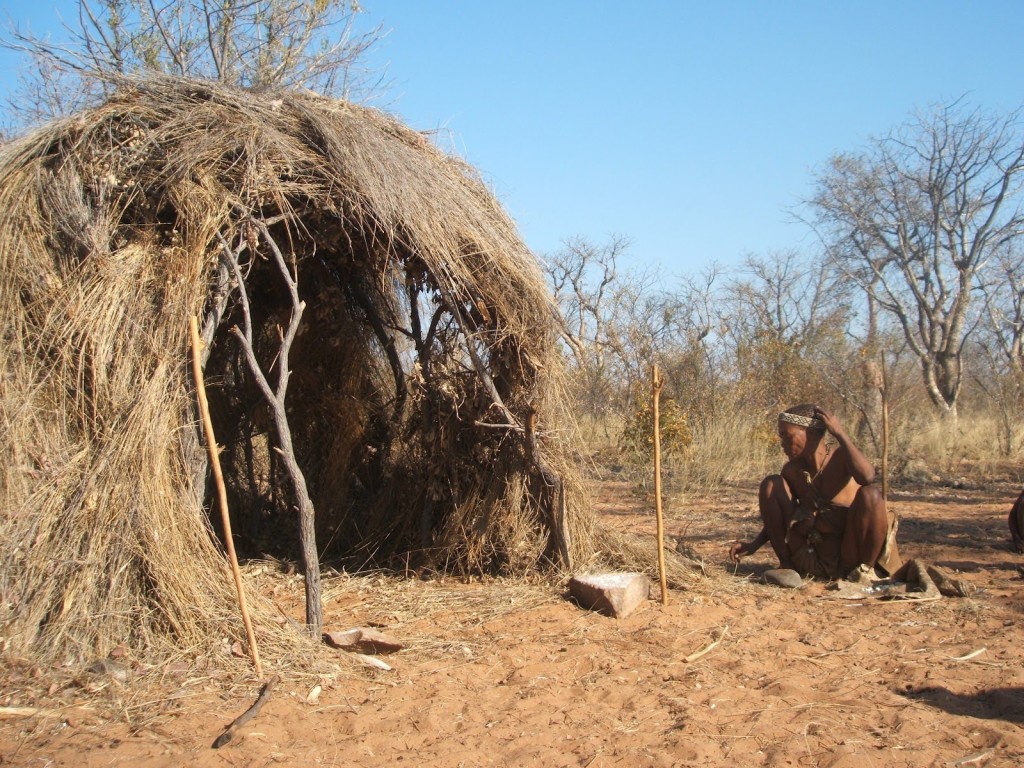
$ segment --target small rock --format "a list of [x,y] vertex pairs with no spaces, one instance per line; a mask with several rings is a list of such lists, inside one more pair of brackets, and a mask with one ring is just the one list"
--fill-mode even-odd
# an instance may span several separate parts
[[323,639],[329,646],[350,651],[356,651],[369,654],[392,653],[403,649],[403,644],[394,638],[376,630],[367,628],[355,628],[342,632],[323,632]]
[[345,631],[337,632],[327,632],[323,633],[323,640],[331,647],[342,649],[353,649],[359,641],[362,633],[360,629],[356,628]]
[[372,629],[362,628],[358,645],[361,650],[366,653],[377,654],[383,654],[395,652],[403,649],[404,645],[392,637],[381,632]]
[[185,676],[189,671],[189,665],[182,661],[177,661],[166,664],[164,668],[164,673],[173,676]]
[[617,618],[624,618],[647,600],[651,582],[645,575],[638,573],[605,573],[574,576],[569,583],[570,594],[584,607]]
[[98,659],[86,668],[87,672],[97,675],[105,675],[119,682],[123,682],[127,680],[129,672],[125,665],[116,660],[102,659]]
[[803,580],[797,571],[790,569],[780,568],[768,570],[764,574],[764,578],[767,583],[776,585],[785,588],[795,589],[803,586]]

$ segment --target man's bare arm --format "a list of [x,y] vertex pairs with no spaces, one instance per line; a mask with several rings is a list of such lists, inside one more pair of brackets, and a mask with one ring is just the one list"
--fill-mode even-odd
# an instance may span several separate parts
[[735,542],[730,549],[730,560],[737,564],[743,556],[754,554],[760,548],[769,541],[768,533],[766,528],[762,528],[762,530],[754,540],[746,543],[742,542]]
[[828,432],[834,436],[846,455],[848,468],[851,476],[858,485],[865,486],[871,484],[875,478],[875,468],[847,434],[839,420],[832,414],[820,408],[815,408],[814,416],[824,423]]

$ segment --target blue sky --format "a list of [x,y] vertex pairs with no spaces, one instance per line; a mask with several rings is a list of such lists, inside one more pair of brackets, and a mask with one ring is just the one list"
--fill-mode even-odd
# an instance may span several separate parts
[[[388,31],[369,63],[387,69],[391,87],[380,103],[419,130],[440,130],[440,143],[476,165],[518,224],[526,241],[540,256],[558,249],[567,237],[582,236],[601,243],[615,233],[632,238],[627,264],[638,268],[659,267],[674,275],[696,272],[713,262],[735,265],[746,255],[815,247],[805,228],[790,222],[790,210],[810,194],[812,174],[833,152],[854,150],[906,119],[913,110],[967,95],[974,105],[1004,113],[1024,104],[1020,31],[1024,26],[1024,4],[1015,0],[887,0],[796,2],[605,2],[598,0],[363,0],[366,27],[380,23]],[[5,13],[39,33],[58,26],[57,12],[73,17],[72,0],[6,0]],[[8,72],[0,84],[3,88],[16,61],[6,52],[0,61]]]

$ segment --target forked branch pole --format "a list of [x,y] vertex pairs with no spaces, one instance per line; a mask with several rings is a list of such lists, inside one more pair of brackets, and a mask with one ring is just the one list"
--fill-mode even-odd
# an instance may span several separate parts
[[287,326],[281,334],[277,357],[277,385],[272,386],[255,356],[250,302],[244,278],[238,260],[238,252],[232,249],[222,239],[222,257],[231,271],[237,287],[242,314],[242,327],[234,326],[231,331],[239,341],[249,370],[266,401],[278,440],[278,449],[295,492],[299,518],[300,542],[304,563],[307,628],[315,637],[319,637],[323,626],[323,611],[321,595],[321,579],[315,533],[315,512],[304,477],[295,457],[292,435],[285,405],[289,376],[289,353],[299,328],[305,304],[299,297],[297,273],[293,274],[264,221],[250,220],[252,225],[269,247],[278,270],[287,287],[291,302],[291,310]]
[[571,571],[573,567],[570,536],[566,522],[567,512],[564,484],[561,478],[541,458],[536,439],[536,412],[531,409],[527,419],[526,438],[531,460],[538,469],[545,484],[550,490],[550,506],[549,524],[554,543],[554,548],[564,568]]

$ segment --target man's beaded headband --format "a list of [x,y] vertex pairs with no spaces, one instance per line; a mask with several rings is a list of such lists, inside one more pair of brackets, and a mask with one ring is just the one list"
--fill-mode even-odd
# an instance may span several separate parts
[[823,421],[816,418],[803,416],[786,412],[783,412],[778,415],[778,421],[793,424],[807,428],[822,430],[826,428]]

